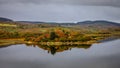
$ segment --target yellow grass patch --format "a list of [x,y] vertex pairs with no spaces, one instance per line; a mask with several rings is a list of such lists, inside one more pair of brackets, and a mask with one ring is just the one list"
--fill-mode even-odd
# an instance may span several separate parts
[[0,24],[0,26],[8,26],[13,27],[17,27],[17,25],[9,24]]

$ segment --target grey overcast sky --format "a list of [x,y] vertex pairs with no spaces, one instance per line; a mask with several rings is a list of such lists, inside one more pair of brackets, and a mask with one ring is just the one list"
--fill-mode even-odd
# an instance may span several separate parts
[[0,0],[0,17],[4,17],[19,21],[21,20],[28,21],[39,21],[62,22],[72,22],[88,20],[107,20],[111,21],[120,22],[120,0]]

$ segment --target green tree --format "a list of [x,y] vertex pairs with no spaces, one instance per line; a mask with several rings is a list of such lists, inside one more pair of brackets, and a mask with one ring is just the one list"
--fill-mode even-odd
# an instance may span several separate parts
[[57,36],[55,32],[51,32],[50,35],[50,40],[54,40]]

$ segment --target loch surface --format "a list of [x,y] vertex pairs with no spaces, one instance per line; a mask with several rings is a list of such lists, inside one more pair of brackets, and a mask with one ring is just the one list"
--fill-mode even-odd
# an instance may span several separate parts
[[[107,41],[101,43],[95,44],[90,45],[92,46],[82,47],[66,47],[65,50],[59,50],[55,50],[55,48],[51,48],[52,50],[49,50],[51,49],[46,47],[41,46],[41,48],[37,46],[29,46],[25,44],[21,44],[13,45],[6,47],[1,47],[0,50],[0,68],[120,68],[120,39],[115,40]],[[55,51],[52,51],[53,49]],[[62,49],[62,47],[60,48]]]

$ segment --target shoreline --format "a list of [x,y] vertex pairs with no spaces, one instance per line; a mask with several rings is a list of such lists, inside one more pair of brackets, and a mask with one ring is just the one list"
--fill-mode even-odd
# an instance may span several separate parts
[[[0,39],[0,47],[10,46],[9,45],[15,45],[15,44],[28,44],[28,45],[47,45],[47,46],[61,46],[61,45],[68,45],[69,46],[69,45],[84,45],[84,44],[94,44],[94,43],[102,43],[100,41],[104,40],[103,41],[108,38],[104,38],[104,39],[90,40],[90,41],[85,41],[85,42],[82,42],[82,41],[76,41],[76,42],[59,42],[59,41],[58,42],[51,41],[51,42],[32,42],[32,41],[24,41],[24,38]],[[109,37],[108,37],[109,38]]]

